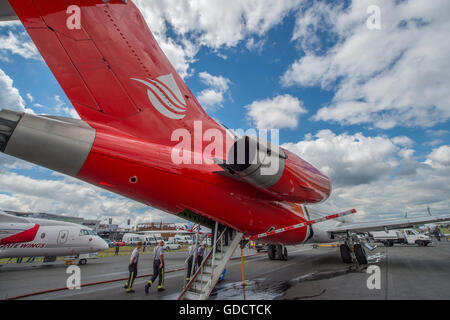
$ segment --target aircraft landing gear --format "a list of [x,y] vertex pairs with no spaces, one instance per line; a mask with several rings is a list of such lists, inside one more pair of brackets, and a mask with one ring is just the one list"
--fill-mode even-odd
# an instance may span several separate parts
[[346,244],[341,244],[340,246],[340,250],[342,261],[347,264],[352,263],[352,258],[350,249],[348,245]]
[[268,256],[270,260],[287,260],[288,258],[288,253],[287,248],[283,245],[268,245]]
[[347,236],[343,244],[340,245],[340,250],[342,261],[345,263],[351,263],[356,260],[359,265],[366,265],[368,262],[366,253],[363,247],[359,238],[355,235],[347,235]]

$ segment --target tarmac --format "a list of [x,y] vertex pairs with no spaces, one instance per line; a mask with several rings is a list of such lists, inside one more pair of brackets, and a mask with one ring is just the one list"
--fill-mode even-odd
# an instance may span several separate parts
[[[244,270],[246,285],[242,286],[240,252],[228,263],[225,279],[218,284],[210,297],[211,300],[265,300],[280,299],[284,300],[333,299],[375,300],[416,299],[450,299],[450,242],[436,242],[427,247],[400,245],[389,247],[381,246],[369,253],[369,265],[362,268],[341,263],[339,248],[322,247],[314,248],[310,245],[301,245],[288,247],[289,257],[288,261],[269,260],[265,252],[259,254],[253,249],[244,249],[245,261]],[[67,280],[70,275],[66,273],[68,267],[59,261],[50,266],[45,266],[41,263],[29,264],[1,264],[0,269],[0,299],[7,299],[48,290],[62,288],[58,291],[27,296],[22,299],[45,300],[133,300],[175,300],[182,290],[185,273],[183,269],[186,252],[166,252],[166,264],[165,291],[159,292],[153,287],[147,295],[143,288],[149,277],[137,278],[133,287],[136,292],[127,294],[123,288],[125,280],[113,281],[128,277],[127,265],[129,257],[124,256],[90,259],[87,265],[81,266],[81,289],[65,290]],[[152,274],[151,254],[141,255],[137,275]],[[377,274],[379,275],[379,288],[373,285]],[[105,281],[101,284],[92,284]]]

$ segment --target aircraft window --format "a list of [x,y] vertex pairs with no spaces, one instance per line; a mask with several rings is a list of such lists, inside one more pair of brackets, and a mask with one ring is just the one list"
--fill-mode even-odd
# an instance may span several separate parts
[[80,234],[78,235],[82,236],[89,235],[89,230],[81,229],[80,232]]

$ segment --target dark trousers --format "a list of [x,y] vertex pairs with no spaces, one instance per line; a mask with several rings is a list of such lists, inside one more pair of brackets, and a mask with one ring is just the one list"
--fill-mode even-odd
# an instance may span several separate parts
[[192,269],[193,261],[193,256],[190,256],[188,259],[187,263],[187,267],[186,278],[190,278],[191,273]]
[[228,246],[229,242],[229,233],[227,228],[224,233],[224,240],[225,246]]
[[127,284],[127,289],[131,289],[135,279],[137,275],[137,263],[132,263],[134,264],[129,265],[128,269],[129,271],[129,278]]
[[203,260],[203,256],[198,256],[197,259],[197,264],[198,268],[201,267],[202,262]]
[[162,288],[164,284],[164,262],[163,265],[160,269],[160,265],[161,263],[159,259],[158,260],[154,260],[153,265],[153,275],[151,279],[152,284],[156,279],[159,275],[159,279],[158,288]]

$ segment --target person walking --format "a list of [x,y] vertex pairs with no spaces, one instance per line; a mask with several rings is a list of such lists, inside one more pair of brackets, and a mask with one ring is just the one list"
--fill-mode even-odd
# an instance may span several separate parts
[[197,253],[197,268],[201,267],[206,249],[206,244],[204,243],[198,248]]
[[164,259],[164,251],[163,249],[164,245],[164,241],[161,240],[154,250],[153,263],[153,273],[152,277],[145,286],[145,291],[146,295],[149,291],[149,290],[153,283],[159,275],[158,291],[163,291],[164,289],[164,266],[165,268]]
[[195,253],[195,245],[191,245],[188,249],[188,257],[185,263],[186,264],[187,262],[186,281],[189,282],[190,280],[191,275],[192,271],[192,267]]
[[129,277],[128,281],[125,285],[126,292],[129,293],[135,292],[132,288],[135,279],[137,275],[137,268],[139,257],[139,251],[142,246],[142,242],[138,242],[136,247],[133,251],[131,255],[128,268],[129,272]]
[[118,241],[117,243],[116,241],[115,252],[115,256],[118,256],[119,252],[119,247],[120,249],[119,245]]

